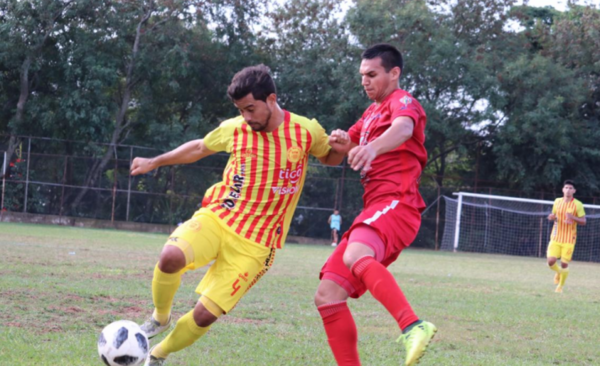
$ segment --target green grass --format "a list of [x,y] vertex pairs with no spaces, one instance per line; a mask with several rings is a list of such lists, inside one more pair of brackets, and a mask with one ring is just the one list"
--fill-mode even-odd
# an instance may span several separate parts
[[[418,315],[437,324],[439,332],[421,365],[600,365],[598,342],[600,338],[600,265],[574,262],[563,294],[554,294],[553,275],[543,259],[407,250],[390,268]],[[96,352],[96,337],[105,325],[117,319],[144,320],[151,312],[151,280],[154,266],[166,235],[48,226],[0,223],[0,365],[101,365]],[[318,272],[331,251],[330,247],[289,245],[285,250],[278,252],[275,265],[230,314],[220,319],[206,336],[194,345],[170,357],[168,365],[334,365],[312,297],[318,284]],[[400,333],[383,307],[368,294],[359,300],[349,302],[359,329],[359,347],[363,365],[399,365],[403,354],[395,340]],[[185,275],[175,301],[174,314],[179,316],[191,309],[198,297],[193,291],[206,269],[201,269]]]

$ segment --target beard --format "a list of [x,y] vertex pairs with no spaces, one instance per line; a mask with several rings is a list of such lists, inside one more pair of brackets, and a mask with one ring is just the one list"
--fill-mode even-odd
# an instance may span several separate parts
[[267,111],[268,113],[266,118],[264,122],[263,123],[259,122],[249,122],[248,124],[251,128],[252,130],[256,132],[261,132],[268,128],[272,113],[271,109],[267,106]]

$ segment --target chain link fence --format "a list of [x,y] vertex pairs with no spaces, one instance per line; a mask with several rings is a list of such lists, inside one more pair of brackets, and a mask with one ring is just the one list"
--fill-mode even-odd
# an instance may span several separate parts
[[[228,159],[228,154],[219,153],[192,164],[160,168],[145,175],[133,177],[129,175],[130,164],[134,157],[152,157],[165,152],[159,149],[140,146],[97,143],[35,137],[13,136],[13,141],[17,141],[12,158],[8,159],[6,152],[9,148],[10,136],[0,135],[0,157],[5,156],[5,172],[0,172],[2,180],[2,210],[41,215],[49,215],[117,221],[175,225],[186,220],[199,208],[205,191],[221,179],[223,169]],[[334,167],[326,166],[311,157],[304,189],[290,229],[290,235],[329,240],[331,234],[327,220],[335,208],[339,209],[343,219],[342,232],[346,231],[362,208],[362,188],[358,175],[345,164]],[[523,196],[522,192],[499,188],[499,182],[476,182],[458,177],[444,177],[446,187],[440,188],[435,176],[423,175],[420,191],[428,205],[422,216],[422,226],[413,246],[434,249],[439,247],[445,223],[445,202],[439,198],[459,190],[502,195]],[[596,198],[580,198],[587,203],[596,203]],[[548,198],[554,195],[541,193],[537,198]],[[113,154],[103,163],[103,158],[110,150]],[[484,187],[485,183],[495,188]]]

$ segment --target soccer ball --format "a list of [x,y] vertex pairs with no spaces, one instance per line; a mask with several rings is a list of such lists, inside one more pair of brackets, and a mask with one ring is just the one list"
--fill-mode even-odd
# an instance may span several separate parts
[[136,323],[126,320],[120,320],[107,325],[102,331],[97,342],[99,356],[107,366],[137,366],[142,364],[146,359],[148,352],[148,340],[146,335]]

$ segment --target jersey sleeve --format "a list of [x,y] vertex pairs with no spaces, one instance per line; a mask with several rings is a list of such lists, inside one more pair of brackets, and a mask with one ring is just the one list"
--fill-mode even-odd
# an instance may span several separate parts
[[419,127],[418,124],[422,119],[424,112],[422,108],[418,102],[412,97],[408,95],[404,95],[403,97],[390,101],[391,115],[390,121],[393,122],[396,118],[401,117],[408,117],[412,119],[414,123],[415,128]]
[[353,143],[358,144],[360,143],[360,137],[362,129],[363,123],[363,118],[361,118],[352,126],[351,127],[348,132],[350,139]]
[[552,214],[556,214],[557,212],[557,208],[558,200],[557,198],[554,202],[552,209]]
[[204,145],[211,151],[220,152],[224,151],[227,152],[231,152],[231,148],[233,139],[233,130],[232,123],[228,120],[229,121],[224,121],[221,125],[206,135],[203,140]]
[[309,153],[318,158],[323,157],[327,155],[331,149],[331,147],[329,144],[329,137],[323,127],[319,124],[317,120],[311,119],[308,125],[308,129],[311,136],[312,142],[310,148]]
[[583,205],[580,201],[576,201],[576,216],[580,218],[584,216],[585,216],[585,211]]

